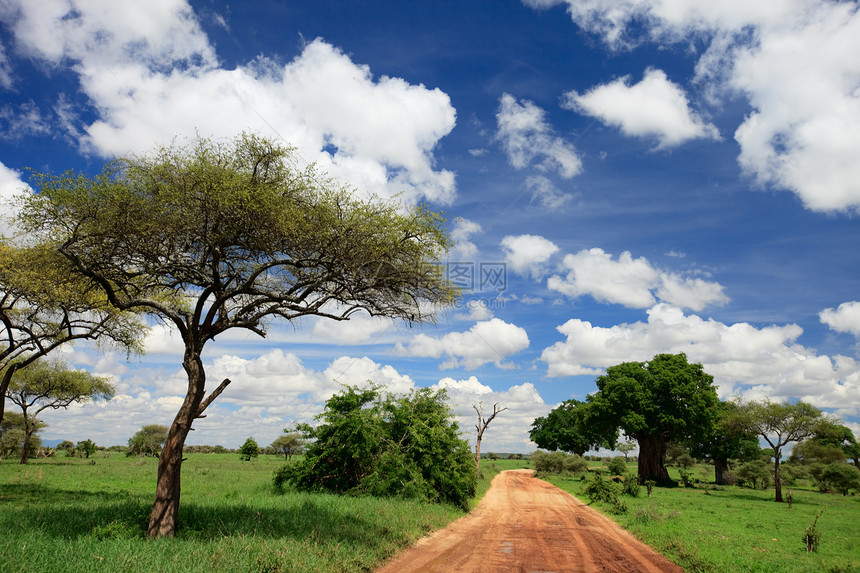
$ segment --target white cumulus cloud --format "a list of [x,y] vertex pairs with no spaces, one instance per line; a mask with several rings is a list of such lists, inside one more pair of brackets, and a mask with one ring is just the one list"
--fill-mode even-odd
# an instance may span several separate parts
[[73,116],[66,107],[61,117],[69,136],[81,138],[81,146],[104,157],[143,151],[178,137],[208,136],[229,137],[248,129],[283,138],[299,148],[301,157],[365,192],[389,197],[399,193],[409,203],[423,199],[449,204],[457,193],[453,172],[434,169],[433,151],[439,140],[453,129],[457,116],[446,93],[387,76],[374,77],[369,68],[353,62],[344,52],[318,38],[308,44],[299,56],[282,67],[263,56],[235,69],[222,68],[190,5],[181,0],[173,0],[146,4],[49,0],[45,2],[10,2],[0,9],[0,18],[10,26],[17,50],[47,67],[64,67],[77,74],[81,90],[96,115],[95,119]]
[[633,49],[642,42],[666,43],[691,43],[706,39],[707,46],[697,61],[694,83],[701,86],[703,94],[719,106],[723,97],[744,97],[750,109],[733,135],[740,146],[739,165],[762,185],[793,191],[809,209],[820,211],[860,210],[860,162],[855,160],[860,152],[860,92],[857,80],[860,70],[860,10],[857,3],[826,0],[783,0],[771,2],[675,0],[523,0],[535,9],[565,4],[574,22],[586,31],[600,36],[614,49]]
[[840,304],[836,309],[831,308],[823,310],[819,315],[821,322],[825,324],[835,331],[849,333],[856,337],[860,337],[860,302],[855,301],[851,301]]
[[509,94],[504,94],[500,99],[500,104],[496,116],[498,128],[496,138],[501,142],[511,164],[518,169],[522,169],[536,161],[536,167],[544,171],[557,171],[562,177],[569,178],[581,172],[582,164],[573,145],[555,134],[546,119],[544,110],[529,101],[518,102],[516,98]]
[[796,324],[766,326],[759,328],[747,323],[726,324],[694,315],[686,315],[678,308],[665,304],[658,304],[648,310],[648,321],[603,328],[579,319],[571,319],[557,328],[566,339],[542,350],[541,360],[547,363],[549,376],[593,375],[612,365],[628,361],[647,361],[656,354],[684,352],[690,361],[702,363],[709,374],[713,375],[723,398],[738,394],[748,399],[766,396],[776,400],[801,398],[821,407],[840,408],[851,416],[860,411],[860,365],[854,359],[842,356],[821,356],[796,342],[803,330]]
[[504,253],[506,263],[510,269],[521,275],[530,275],[536,279],[540,278],[545,274],[548,261],[559,250],[558,246],[541,236],[525,234],[516,236],[505,236],[500,243]]
[[406,344],[400,343],[396,344],[396,351],[402,355],[438,358],[443,357],[448,358],[439,367],[444,368],[452,368],[461,366],[467,369],[475,369],[487,363],[494,363],[499,367],[507,357],[529,347],[529,339],[525,329],[497,318],[493,319],[476,323],[471,329],[465,332],[453,332],[437,337],[421,334],[415,336]]
[[630,75],[606,84],[597,86],[582,94],[572,91],[565,93],[563,107],[595,117],[607,124],[618,127],[625,135],[637,137],[656,137],[659,142],[658,149],[674,147],[692,139],[702,138],[719,139],[718,129],[690,109],[688,98],[680,86],[670,81],[662,70],[648,69],[640,83],[630,85]]
[[548,288],[572,298],[588,295],[601,302],[616,303],[632,308],[649,308],[659,300],[697,311],[713,304],[723,304],[728,300],[720,284],[694,277],[686,277],[656,268],[644,257],[634,258],[630,252],[624,251],[615,261],[612,255],[597,247],[574,254],[569,254],[564,257],[562,268],[568,272],[565,276],[553,275],[547,281]]

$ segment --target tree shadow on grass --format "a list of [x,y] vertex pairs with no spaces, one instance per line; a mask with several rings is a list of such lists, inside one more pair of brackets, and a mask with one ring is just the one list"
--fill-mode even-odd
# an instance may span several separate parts
[[[364,545],[379,537],[391,538],[397,534],[378,519],[367,519],[351,505],[315,501],[312,496],[300,496],[290,499],[285,496],[273,496],[270,508],[226,501],[218,504],[183,503],[180,508],[176,539],[211,541],[229,537],[253,536],[259,538],[279,539],[286,538],[301,540],[312,538],[346,544]],[[152,502],[150,495],[123,493],[115,494],[57,489],[34,484],[0,484],[0,531],[16,531],[26,535],[27,528],[45,535],[68,539],[90,536],[101,538],[144,538]]]

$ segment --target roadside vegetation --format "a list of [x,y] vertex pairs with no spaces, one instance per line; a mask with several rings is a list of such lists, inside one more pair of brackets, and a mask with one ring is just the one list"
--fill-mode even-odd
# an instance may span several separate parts
[[[169,571],[178,573],[219,570],[258,572],[366,572],[422,536],[465,514],[452,504],[429,503],[415,500],[300,492],[274,493],[272,474],[284,464],[283,455],[261,455],[247,463],[237,454],[185,454],[182,488],[184,502],[180,510],[180,523],[175,538],[147,541],[146,532],[158,460],[152,457],[128,457],[119,452],[98,451],[90,458],[57,456],[20,465],[13,458],[0,461],[0,561],[3,571],[54,572],[104,571],[108,572]],[[485,463],[477,494],[482,495],[498,470]]]
[[[746,486],[714,485],[714,466],[679,459],[684,463],[668,468],[669,476],[678,483],[678,487],[651,487],[652,495],[634,479],[637,469],[636,463],[624,463],[624,457],[587,460],[588,469],[582,472],[580,458],[557,452],[536,457],[555,458],[554,464],[567,468],[577,467],[577,471],[541,472],[540,476],[604,513],[640,539],[690,572],[728,573],[745,571],[791,573],[851,572],[860,570],[860,538],[856,526],[860,511],[860,496],[833,491],[823,494],[814,478],[796,479],[783,489],[791,498],[791,503],[774,504],[772,482],[763,490],[761,482],[748,481]],[[814,551],[806,548],[810,533],[816,544]]]

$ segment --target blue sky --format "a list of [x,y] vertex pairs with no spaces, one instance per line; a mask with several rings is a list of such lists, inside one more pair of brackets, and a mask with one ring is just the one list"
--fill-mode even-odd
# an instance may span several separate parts
[[[660,352],[684,352],[714,376],[722,398],[807,399],[860,431],[860,294],[860,225],[860,18],[857,3],[808,0],[698,2],[690,0],[478,0],[466,2],[191,2],[164,0],[142,3],[3,0],[0,5],[0,188],[4,201],[27,186],[27,170],[97,172],[105,160],[195,135],[230,137],[245,129],[297,145],[300,157],[365,192],[443,210],[457,245],[445,262],[466,291],[457,308],[440,313],[436,324],[413,327],[368,317],[341,324],[315,320],[273,326],[266,340],[230,334],[206,349],[209,380],[230,376],[233,383],[198,424],[190,442],[238,446],[249,434],[268,444],[286,427],[309,420],[338,386],[372,380],[398,392],[425,386],[445,386],[466,431],[474,427],[473,403],[508,407],[486,433],[483,451],[529,452],[528,426],[562,400],[587,396],[604,367],[628,360],[645,361]],[[154,327],[140,360],[81,344],[62,353],[70,364],[112,377],[119,391],[112,401],[46,414],[46,439],[93,439],[101,445],[122,444],[145,423],[170,423],[184,392],[180,348],[163,327]]]

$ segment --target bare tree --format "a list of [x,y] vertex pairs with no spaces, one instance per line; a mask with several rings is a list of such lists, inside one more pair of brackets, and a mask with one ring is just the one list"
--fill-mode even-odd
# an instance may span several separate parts
[[478,422],[476,425],[477,434],[475,450],[475,467],[476,477],[480,478],[480,452],[483,435],[492,420],[500,413],[508,409],[506,408],[498,409],[498,405],[497,403],[493,405],[493,412],[488,418],[484,419],[482,401],[478,405],[472,405],[478,416]]

